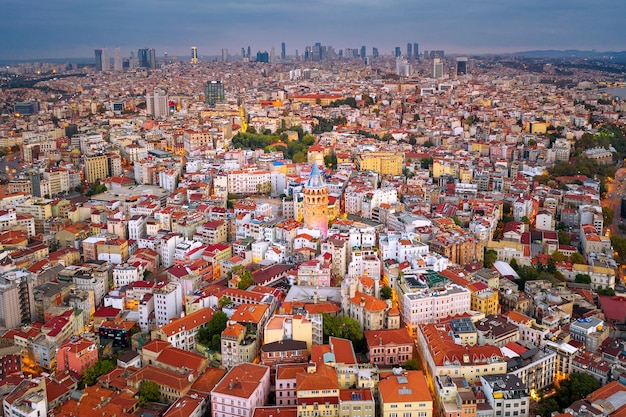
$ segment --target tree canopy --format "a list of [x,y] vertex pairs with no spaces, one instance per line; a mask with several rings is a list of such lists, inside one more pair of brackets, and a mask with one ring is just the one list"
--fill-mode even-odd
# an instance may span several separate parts
[[138,394],[139,399],[139,403],[145,404],[149,402],[155,402],[159,401],[161,396],[159,386],[158,384],[152,381],[145,381],[141,383]]
[[228,318],[226,314],[221,311],[217,311],[207,323],[206,327],[201,327],[198,332],[198,340],[201,344],[209,346],[213,351],[219,351],[221,346],[221,334],[227,326]]
[[246,269],[243,270],[243,271],[239,273],[240,280],[238,284],[238,288],[244,290],[250,287],[254,282],[250,272]]
[[497,252],[494,250],[486,250],[484,256],[484,267],[487,268],[491,268],[497,260]]
[[539,402],[537,413],[545,417],[549,417],[553,411],[561,411],[573,403],[586,397],[587,395],[600,388],[600,383],[593,377],[586,373],[574,372],[570,374],[568,379],[561,382],[556,392],[552,397],[543,399]]
[[390,299],[392,295],[392,291],[390,287],[388,286],[384,286],[380,288],[380,298],[384,300],[386,300]]
[[323,334],[325,343],[327,343],[330,336],[348,339],[356,344],[363,341],[364,337],[360,324],[358,321],[350,317],[337,317],[326,314],[323,315]]
[[106,359],[100,359],[93,365],[83,371],[82,376],[82,382],[87,386],[92,386],[97,382],[97,378],[110,372],[116,367],[116,362],[112,360]]

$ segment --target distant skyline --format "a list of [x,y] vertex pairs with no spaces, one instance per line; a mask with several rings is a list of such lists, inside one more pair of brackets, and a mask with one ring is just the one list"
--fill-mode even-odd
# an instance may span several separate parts
[[500,53],[542,49],[571,49],[607,51],[626,51],[626,2],[611,0],[474,0],[311,0],[304,2],[289,0],[183,0],[179,2],[168,0],[63,0],[32,2],[20,0],[3,0],[0,21],[0,59],[93,58],[95,48],[107,47],[111,51],[119,47],[124,58],[143,47],[154,47],[159,57],[167,52],[169,56],[190,57],[190,46],[197,46],[200,56],[219,56],[224,47],[233,55],[240,53],[241,48],[250,46],[253,56],[258,51],[269,51],[273,46],[279,57],[281,42],[285,42],[288,56],[318,42],[338,49],[367,47],[367,54],[371,55],[371,47],[377,47],[381,54],[388,54],[398,45],[405,53],[407,42],[419,42],[420,51],[435,49],[460,54]]

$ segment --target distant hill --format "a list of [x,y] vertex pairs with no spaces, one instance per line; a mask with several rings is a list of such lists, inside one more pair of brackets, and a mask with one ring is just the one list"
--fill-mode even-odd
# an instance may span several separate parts
[[590,59],[597,59],[601,60],[608,59],[613,59],[622,61],[626,61],[626,51],[604,51],[600,52],[596,51],[566,50],[535,50],[533,51],[524,51],[511,53],[510,55],[524,57],[547,58],[567,58]]

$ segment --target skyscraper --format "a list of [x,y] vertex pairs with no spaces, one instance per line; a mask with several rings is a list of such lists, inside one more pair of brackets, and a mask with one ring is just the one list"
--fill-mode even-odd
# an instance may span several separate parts
[[197,64],[198,62],[198,53],[197,48],[196,46],[192,46],[191,49],[191,63],[193,64]]
[[419,45],[418,43],[414,43],[413,46],[413,57],[418,60],[419,60]]
[[228,62],[228,49],[222,49],[221,53],[222,55],[222,62]]
[[286,46],[285,42],[282,42],[281,45],[281,59],[282,61],[286,60]]
[[148,93],[146,97],[146,107],[148,114],[152,115],[158,119],[166,117],[168,114],[168,95],[166,91],[157,87],[152,94]]
[[275,61],[275,50],[273,46],[272,47],[270,51],[270,55],[269,60],[270,63],[274,63]]
[[138,49],[138,54],[139,66],[146,68],[153,68],[153,69],[157,67],[156,57],[156,53],[154,48],[144,48],[142,49]]
[[156,53],[154,48],[150,48],[149,51],[149,68],[153,68],[151,69],[157,68]]
[[413,56],[412,43],[407,43],[407,59],[411,60]]
[[366,57],[366,46],[362,46],[360,50],[360,57],[364,60]]
[[373,50],[373,58],[378,58],[379,56],[379,52],[377,47],[374,47]]
[[95,49],[95,63],[96,71],[102,71],[103,69],[102,60],[102,56],[103,50],[101,49]]
[[316,230],[320,230],[324,239],[327,235],[328,227],[328,190],[323,177],[318,167],[317,163],[314,163],[312,169],[310,177],[303,189],[304,198],[303,202],[304,218],[305,228]]
[[141,67],[148,68],[149,66],[149,52],[148,48],[141,48],[143,49],[138,49],[138,54],[137,54],[140,68]]
[[399,47],[395,47],[395,54],[394,54],[396,58],[400,57],[401,55],[401,48]]
[[269,62],[269,54],[267,51],[263,51],[265,52],[258,51],[256,55],[256,62],[260,62],[267,63]]
[[467,70],[468,58],[466,57],[457,57],[456,60],[457,65],[456,66],[456,74],[457,76],[461,75],[465,75],[467,74]]
[[110,69],[110,60],[107,48],[103,48],[102,51],[102,71],[109,71]]
[[440,58],[434,58],[433,63],[433,78],[443,78],[443,63]]
[[205,102],[212,106],[219,102],[223,102],[225,97],[224,92],[224,87],[221,81],[210,81],[205,84]]
[[122,71],[123,69],[123,64],[121,56],[120,48],[116,46],[114,53],[114,70],[117,71]]

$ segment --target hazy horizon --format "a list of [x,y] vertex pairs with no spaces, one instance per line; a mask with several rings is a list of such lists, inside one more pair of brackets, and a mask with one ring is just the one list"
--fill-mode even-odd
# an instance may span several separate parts
[[0,60],[20,60],[93,57],[94,49],[107,47],[111,57],[115,48],[119,47],[123,58],[143,47],[154,47],[158,55],[189,57],[191,46],[197,46],[200,56],[221,56],[221,49],[228,49],[231,55],[239,55],[242,47],[250,46],[253,56],[258,51],[270,51],[273,46],[278,57],[282,41],[286,43],[287,54],[292,56],[317,42],[333,46],[336,50],[366,46],[370,56],[372,47],[377,47],[381,55],[388,54],[398,45],[405,54],[407,42],[419,43],[419,50],[443,50],[451,54],[494,54],[546,49],[616,51],[626,50],[626,25],[622,24],[626,11],[626,2],[566,0],[541,1],[537,0],[485,0],[480,2],[423,0],[387,0],[311,0],[305,3],[282,0],[240,0],[236,2],[188,0],[182,3],[159,0],[147,2],[112,0],[105,2],[90,0],[61,0],[34,5],[20,0],[5,0],[0,23],[0,36],[4,41],[0,51]]

